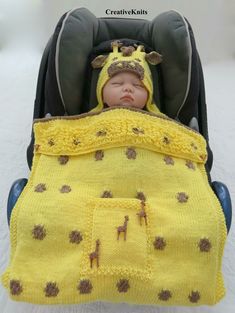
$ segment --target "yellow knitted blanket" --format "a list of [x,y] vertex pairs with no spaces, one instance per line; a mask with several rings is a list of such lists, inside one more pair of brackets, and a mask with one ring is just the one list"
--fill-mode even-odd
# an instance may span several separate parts
[[94,301],[125,302],[133,304],[197,306],[203,304],[212,305],[218,302],[224,295],[225,291],[221,267],[223,251],[226,239],[226,226],[222,209],[208,182],[205,167],[207,157],[205,140],[200,134],[160,114],[154,114],[131,108],[115,107],[106,109],[98,113],[88,113],[77,116],[49,118],[38,120],[34,122],[35,146],[32,170],[27,184],[13,209],[10,224],[11,254],[10,263],[1,279],[13,300],[42,304],[63,304],[82,303]]

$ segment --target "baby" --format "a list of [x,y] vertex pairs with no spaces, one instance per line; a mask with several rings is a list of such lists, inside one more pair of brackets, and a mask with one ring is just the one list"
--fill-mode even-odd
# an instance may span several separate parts
[[118,105],[136,107],[134,108],[142,109],[145,107],[148,97],[148,92],[144,85],[137,75],[131,72],[125,71],[120,73],[119,73],[112,77],[105,85],[103,89],[103,102],[110,107]]
[[[138,109],[141,109],[156,113],[161,113],[157,107],[153,102],[153,89],[152,76],[147,61],[151,64],[156,65],[162,61],[162,56],[153,50],[150,54],[146,54],[142,45],[138,46],[136,50],[133,46],[124,47],[120,42],[116,41],[112,43],[113,52],[106,56],[101,55],[97,57],[92,61],[92,65],[94,68],[98,68],[102,67],[97,84],[97,93],[98,105],[91,111],[99,111],[107,107],[122,106],[127,107],[127,106]],[[118,50],[120,47],[120,53]]]

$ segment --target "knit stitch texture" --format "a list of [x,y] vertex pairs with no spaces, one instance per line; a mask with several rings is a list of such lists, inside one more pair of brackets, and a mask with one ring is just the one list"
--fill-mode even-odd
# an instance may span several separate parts
[[218,302],[225,294],[221,265],[226,236],[225,219],[220,205],[208,182],[205,166],[207,156],[205,139],[198,133],[168,118],[155,114],[136,109],[112,107],[97,113],[89,113],[71,117],[61,117],[36,120],[34,124],[35,144],[32,170],[27,184],[13,209],[10,224],[11,251],[10,262],[1,279],[12,300],[43,304],[61,304],[84,303],[95,301],[125,302],[133,304],[197,306],[206,304],[212,305]]

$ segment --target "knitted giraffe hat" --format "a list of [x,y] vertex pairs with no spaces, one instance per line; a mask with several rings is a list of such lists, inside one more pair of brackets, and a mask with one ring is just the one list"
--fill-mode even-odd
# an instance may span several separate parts
[[113,50],[109,55],[100,55],[95,58],[91,63],[93,68],[102,68],[98,79],[96,91],[97,96],[98,104],[92,111],[98,111],[102,110],[104,106],[102,96],[102,90],[107,81],[115,75],[120,72],[127,71],[134,73],[137,75],[144,85],[148,92],[148,97],[146,105],[147,110],[151,112],[158,113],[159,111],[154,103],[152,103],[153,97],[153,88],[152,77],[150,69],[148,63],[155,65],[159,64],[162,60],[162,56],[155,51],[146,54],[143,45],[127,46],[122,46],[122,43],[118,41],[115,41],[110,44]]

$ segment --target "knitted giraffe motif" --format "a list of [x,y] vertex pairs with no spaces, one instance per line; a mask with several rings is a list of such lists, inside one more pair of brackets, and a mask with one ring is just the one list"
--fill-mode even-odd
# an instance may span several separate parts
[[127,223],[129,219],[129,216],[125,216],[125,220],[123,225],[122,226],[118,226],[117,229],[118,237],[117,235],[117,240],[119,240],[119,236],[121,232],[124,232],[124,240],[126,240],[126,239]]
[[90,266],[92,269],[92,264],[94,259],[98,260],[97,261],[97,267],[99,267],[99,251],[100,241],[98,238],[96,241],[96,248],[94,252],[93,250],[92,254],[91,252],[89,256],[90,260]]
[[135,215],[138,215],[139,217],[140,225],[142,225],[141,221],[143,216],[145,220],[145,225],[147,225],[147,217],[146,212],[144,208],[145,207],[145,203],[142,199],[141,203],[141,207],[140,211]]

